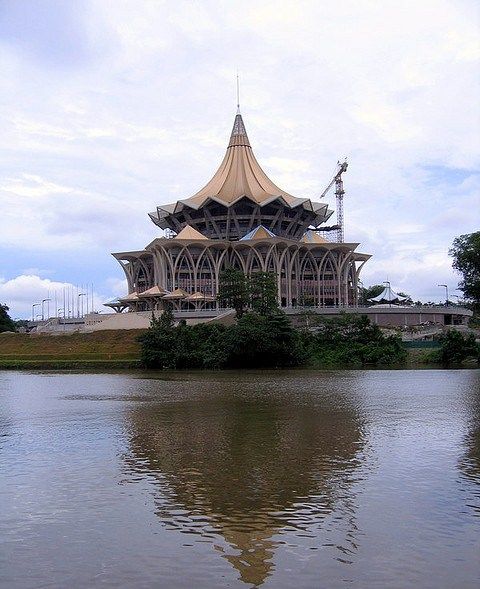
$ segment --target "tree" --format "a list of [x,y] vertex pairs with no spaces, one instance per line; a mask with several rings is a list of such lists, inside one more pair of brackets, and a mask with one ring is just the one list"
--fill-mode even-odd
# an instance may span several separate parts
[[6,304],[0,304],[0,332],[11,331],[16,331],[15,324],[8,314],[9,308]]
[[372,323],[366,316],[343,313],[337,317],[319,317],[318,326],[315,331],[315,336],[306,340],[307,350],[313,364],[320,366],[325,365],[373,365],[400,364],[405,361],[406,353],[399,338],[393,335],[385,336],[377,325]]
[[473,303],[473,306],[476,311],[480,310],[480,231],[469,234],[464,234],[454,239],[452,247],[449,251],[449,255],[453,257],[453,261],[452,266],[463,278],[458,285],[465,297]]
[[241,270],[230,268],[225,270],[220,274],[219,283],[218,299],[221,305],[235,309],[237,317],[239,320],[249,308],[260,315],[265,316],[272,314],[278,310],[277,292],[276,275],[271,272],[255,272],[250,276],[247,277]]
[[441,343],[441,350],[436,353],[438,358],[442,364],[446,366],[455,365],[459,365],[467,359],[475,359],[480,362],[480,347],[475,340],[475,336],[471,333],[465,335],[456,330],[451,329],[439,338]]
[[369,287],[363,288],[360,289],[360,300],[361,304],[366,305],[366,306],[371,305],[370,299],[375,297],[379,295],[384,290],[385,286],[377,284]]
[[269,316],[261,315],[254,312],[247,313],[241,318],[226,333],[226,339],[225,346],[228,351],[227,366],[231,368],[268,368],[296,366],[304,362],[305,358],[302,348],[300,333],[293,328],[288,318],[283,312],[279,312]]
[[176,344],[176,340],[174,328],[174,316],[170,308],[162,312],[158,320],[152,313],[152,317],[150,329],[138,338],[142,346],[142,361],[148,367],[152,367],[165,369],[170,368],[175,368],[176,353],[175,348]]
[[271,272],[255,272],[250,276],[248,281],[250,300],[250,304],[253,311],[263,316],[267,316],[275,313],[278,309],[277,292],[276,275]]
[[232,268],[228,268],[220,274],[219,281],[218,300],[222,306],[235,309],[236,314],[238,318],[242,317],[249,302],[249,291],[245,274],[240,270]]

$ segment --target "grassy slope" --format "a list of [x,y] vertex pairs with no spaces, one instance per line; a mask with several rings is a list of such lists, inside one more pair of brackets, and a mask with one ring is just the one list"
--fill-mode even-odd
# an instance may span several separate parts
[[142,330],[119,330],[117,331],[99,331],[91,333],[79,333],[55,335],[0,334],[0,368],[70,368],[93,367],[133,367],[139,365],[140,351],[140,346],[137,339]]

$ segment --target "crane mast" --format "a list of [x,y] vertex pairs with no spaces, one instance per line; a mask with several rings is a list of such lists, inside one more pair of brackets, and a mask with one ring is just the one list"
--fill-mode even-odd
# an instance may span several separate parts
[[342,162],[338,161],[337,164],[337,170],[330,182],[319,198],[324,198],[335,183],[336,208],[337,210],[337,225],[321,229],[324,231],[337,230],[337,242],[342,243],[344,242],[344,222],[343,199],[345,192],[343,186],[342,174],[347,171],[348,165],[346,160]]
[[336,209],[337,207],[337,223],[338,227],[337,234],[337,242],[342,243],[344,242],[344,220],[343,199],[345,192],[343,186],[342,174],[347,170],[348,165],[346,161],[342,162],[344,163],[339,163],[339,169],[334,177],[335,183]]

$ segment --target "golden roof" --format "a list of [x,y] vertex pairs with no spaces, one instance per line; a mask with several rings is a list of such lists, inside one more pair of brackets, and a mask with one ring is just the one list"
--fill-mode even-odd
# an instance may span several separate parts
[[187,301],[193,301],[191,302],[198,301],[213,301],[214,297],[205,294],[201,292],[198,291],[188,296],[184,299]]
[[226,205],[230,205],[239,199],[245,196],[257,203],[262,205],[272,200],[282,197],[287,205],[295,206],[309,200],[294,197],[277,186],[272,182],[261,168],[252,151],[241,114],[236,114],[233,129],[224,159],[211,180],[199,191],[190,198],[179,201],[193,208],[197,208],[203,205],[206,200],[210,198],[220,201]]
[[171,293],[167,294],[162,298],[166,299],[182,299],[189,295],[188,294],[187,292],[180,288],[178,288],[171,292]]
[[144,297],[161,296],[163,297],[164,295],[169,294],[168,291],[162,288],[157,285],[155,285],[155,286],[141,293],[139,293],[139,297]]
[[194,228],[187,224],[174,238],[174,239],[203,240],[209,239],[200,232]]
[[268,239],[274,237],[276,237],[274,233],[262,225],[259,225],[254,229],[241,238],[240,241],[254,240],[259,239]]
[[306,243],[316,243],[320,244],[329,243],[326,239],[319,235],[318,232],[309,230],[303,236],[300,241]]
[[129,294],[124,297],[119,298],[119,301],[123,302],[125,301],[129,302],[133,301],[137,301],[139,298],[138,293],[134,291],[135,292],[133,292]]

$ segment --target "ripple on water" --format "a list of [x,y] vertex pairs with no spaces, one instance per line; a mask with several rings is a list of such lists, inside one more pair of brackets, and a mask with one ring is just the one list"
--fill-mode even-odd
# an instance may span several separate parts
[[480,416],[479,377],[476,371],[386,371],[318,372],[289,372],[192,374],[143,379],[122,375],[40,375],[10,372],[0,383],[0,465],[5,466],[0,482],[0,583],[7,587],[78,586],[154,587],[160,578],[167,587],[269,587],[317,587],[319,578],[328,588],[352,584],[357,587],[473,587],[480,578],[478,559],[480,476]]

